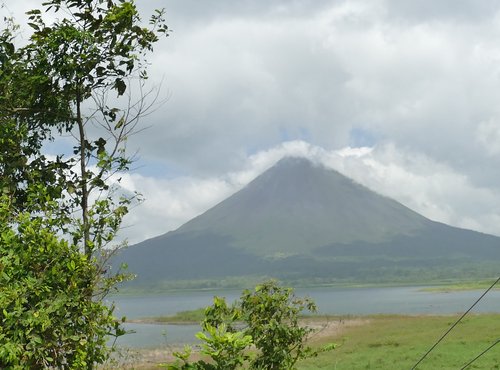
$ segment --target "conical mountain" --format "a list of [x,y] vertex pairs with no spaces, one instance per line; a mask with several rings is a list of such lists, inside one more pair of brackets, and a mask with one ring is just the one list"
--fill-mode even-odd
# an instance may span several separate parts
[[500,238],[454,227],[431,221],[397,202],[374,192],[337,172],[302,158],[284,158],[241,190],[176,230],[127,248],[118,258],[119,262],[126,262],[132,272],[138,275],[135,285],[160,285],[165,281],[184,279],[192,280],[265,275],[279,278],[328,282],[343,281],[385,282],[437,277],[441,274],[445,277],[463,277],[463,271],[476,276],[489,274],[496,269],[495,259],[500,259]]
[[209,210],[180,227],[174,234],[191,233],[208,233],[231,237],[234,246],[264,256],[301,254],[310,252],[316,247],[334,243],[347,244],[360,241],[377,242],[388,240],[396,235],[411,235],[428,224],[428,220],[397,202],[373,192],[337,172],[315,164],[304,158],[286,157],[254,180],[241,190]]

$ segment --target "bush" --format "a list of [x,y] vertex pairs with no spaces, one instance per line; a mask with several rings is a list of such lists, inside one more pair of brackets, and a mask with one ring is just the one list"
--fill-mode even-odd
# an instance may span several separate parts
[[306,344],[307,339],[313,330],[300,325],[298,317],[305,312],[316,312],[316,305],[309,299],[299,298],[295,296],[291,288],[280,287],[276,282],[271,280],[256,287],[254,291],[244,290],[239,301],[230,306],[226,302],[224,298],[215,297],[213,305],[205,309],[205,318],[202,323],[203,332],[198,333],[197,337],[202,341],[202,352],[211,358],[211,362],[200,361],[193,363],[189,363],[190,348],[186,348],[184,352],[174,354],[178,359],[177,363],[165,367],[171,370],[194,370],[198,369],[229,370],[241,368],[268,370],[294,369],[295,364],[301,359],[314,356],[321,351],[334,349],[332,344],[318,350],[314,350]]
[[96,264],[86,258],[75,246],[60,238],[55,232],[49,218],[38,218],[26,213],[13,217],[7,202],[3,201],[0,206],[0,368],[17,369],[41,369],[52,367],[64,369],[85,368],[105,361],[110,353],[106,342],[109,334],[113,332],[118,336],[122,333],[112,315],[113,309],[100,302],[89,298],[94,290],[95,277],[98,272]]

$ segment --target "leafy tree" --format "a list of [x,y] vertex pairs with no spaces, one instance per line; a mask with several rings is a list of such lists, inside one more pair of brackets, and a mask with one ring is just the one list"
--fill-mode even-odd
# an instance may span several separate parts
[[[60,156],[56,159],[57,169],[63,169],[63,186],[67,192],[63,208],[68,215],[79,209],[80,217],[74,224],[73,237],[80,243],[85,254],[89,257],[97,250],[101,250],[114,236],[129,203],[130,199],[122,198],[115,205],[111,196],[101,196],[109,193],[109,179],[115,173],[128,170],[131,160],[125,153],[127,139],[135,130],[138,121],[146,112],[148,105],[142,95],[136,103],[130,103],[130,96],[125,98],[126,106],[120,107],[108,104],[108,94],[113,91],[119,99],[127,90],[127,82],[134,78],[144,81],[147,77],[145,55],[158,40],[158,34],[168,34],[168,29],[164,23],[163,11],[158,11],[150,19],[150,28],[142,26],[140,17],[133,1],[93,0],[53,0],[44,2],[45,12],[38,9],[28,12],[30,25],[34,31],[29,44],[22,49],[21,57],[22,65],[29,74],[38,78],[33,84],[33,99],[27,103],[30,111],[35,106],[35,115],[31,114],[27,120],[24,116],[20,119],[30,121],[41,137],[52,139],[53,129],[61,133],[71,133],[75,139],[74,156],[64,159]],[[44,22],[44,16],[51,11],[63,17],[48,25]],[[92,203],[92,193],[101,195],[99,201]],[[92,130],[99,133],[93,137],[88,133]],[[49,102],[44,101],[47,95],[53,97]]]
[[58,178],[64,167],[59,158],[51,164],[40,151],[45,140],[53,139],[50,132],[56,125],[59,116],[68,116],[67,107],[63,107],[57,96],[50,94],[47,84],[50,79],[44,75],[38,75],[27,67],[23,49],[15,49],[15,39],[18,29],[11,18],[4,17],[5,27],[0,33],[0,188],[3,194],[9,195],[16,208],[24,209],[28,203],[27,196],[30,187],[41,183],[46,185],[46,191],[50,191],[50,197],[55,198],[61,198],[61,187],[58,183]]
[[[107,260],[115,247],[113,243],[131,203],[140,199],[139,195],[120,192],[119,174],[128,170],[133,158],[126,152],[127,139],[136,131],[138,122],[153,106],[156,100],[153,89],[145,92],[147,56],[161,35],[169,35],[162,10],[157,10],[147,24],[143,24],[133,0],[46,0],[42,8],[28,12],[32,33],[24,46],[16,47],[17,27],[11,19],[4,17],[5,27],[0,32],[0,193],[4,208],[0,252],[0,301],[5,310],[0,317],[0,367],[37,368],[52,366],[63,368],[92,368],[106,359],[109,353],[106,344],[107,334],[121,334],[120,326],[112,319],[112,311],[103,304],[103,298],[114,285],[125,277],[106,275]],[[61,140],[65,143],[72,137],[72,152],[63,152],[53,157],[45,156],[43,148],[46,143]],[[37,272],[29,271],[33,265],[39,266]],[[130,91],[134,82],[138,91]],[[62,318],[63,307],[69,312]],[[27,318],[36,313],[37,320]],[[46,19],[56,19],[48,24]]]
[[183,352],[175,354],[178,359],[176,364],[166,365],[166,369],[177,370],[201,369],[228,370],[242,368],[266,370],[275,370],[294,369],[297,362],[301,359],[316,356],[319,352],[334,349],[333,344],[315,350],[308,346],[306,342],[313,329],[300,325],[299,320],[300,315],[305,312],[316,312],[316,306],[310,299],[299,298],[295,296],[292,289],[279,286],[275,281],[269,281],[255,287],[254,291],[245,290],[239,301],[229,307],[224,298],[215,297],[213,305],[206,308],[204,321],[202,323],[203,332],[198,333],[197,337],[202,341],[202,352],[210,357],[212,362],[199,361],[194,363],[189,362],[190,349],[186,348]]

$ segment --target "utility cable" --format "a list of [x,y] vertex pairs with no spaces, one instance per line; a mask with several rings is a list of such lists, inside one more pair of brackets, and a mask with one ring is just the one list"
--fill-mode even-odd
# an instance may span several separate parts
[[482,352],[473,359],[460,369],[460,370],[464,370],[465,369],[482,356],[499,343],[500,343],[500,338],[499,338],[492,344]]
[[469,308],[440,338],[434,344],[417,362],[411,369],[412,370],[416,369],[416,368],[434,349],[455,327],[482,299],[500,280],[500,276]]

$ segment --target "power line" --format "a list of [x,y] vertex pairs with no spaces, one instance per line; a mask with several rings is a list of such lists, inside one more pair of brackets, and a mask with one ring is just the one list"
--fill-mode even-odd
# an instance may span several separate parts
[[460,369],[460,370],[464,370],[465,369],[482,356],[490,350],[496,345],[499,343],[500,343],[500,338],[499,338],[492,344],[482,352],[473,359]]
[[437,340],[434,344],[417,362],[411,369],[412,370],[416,369],[416,368],[434,349],[455,327],[482,299],[500,280],[500,276],[469,308],[441,337]]

